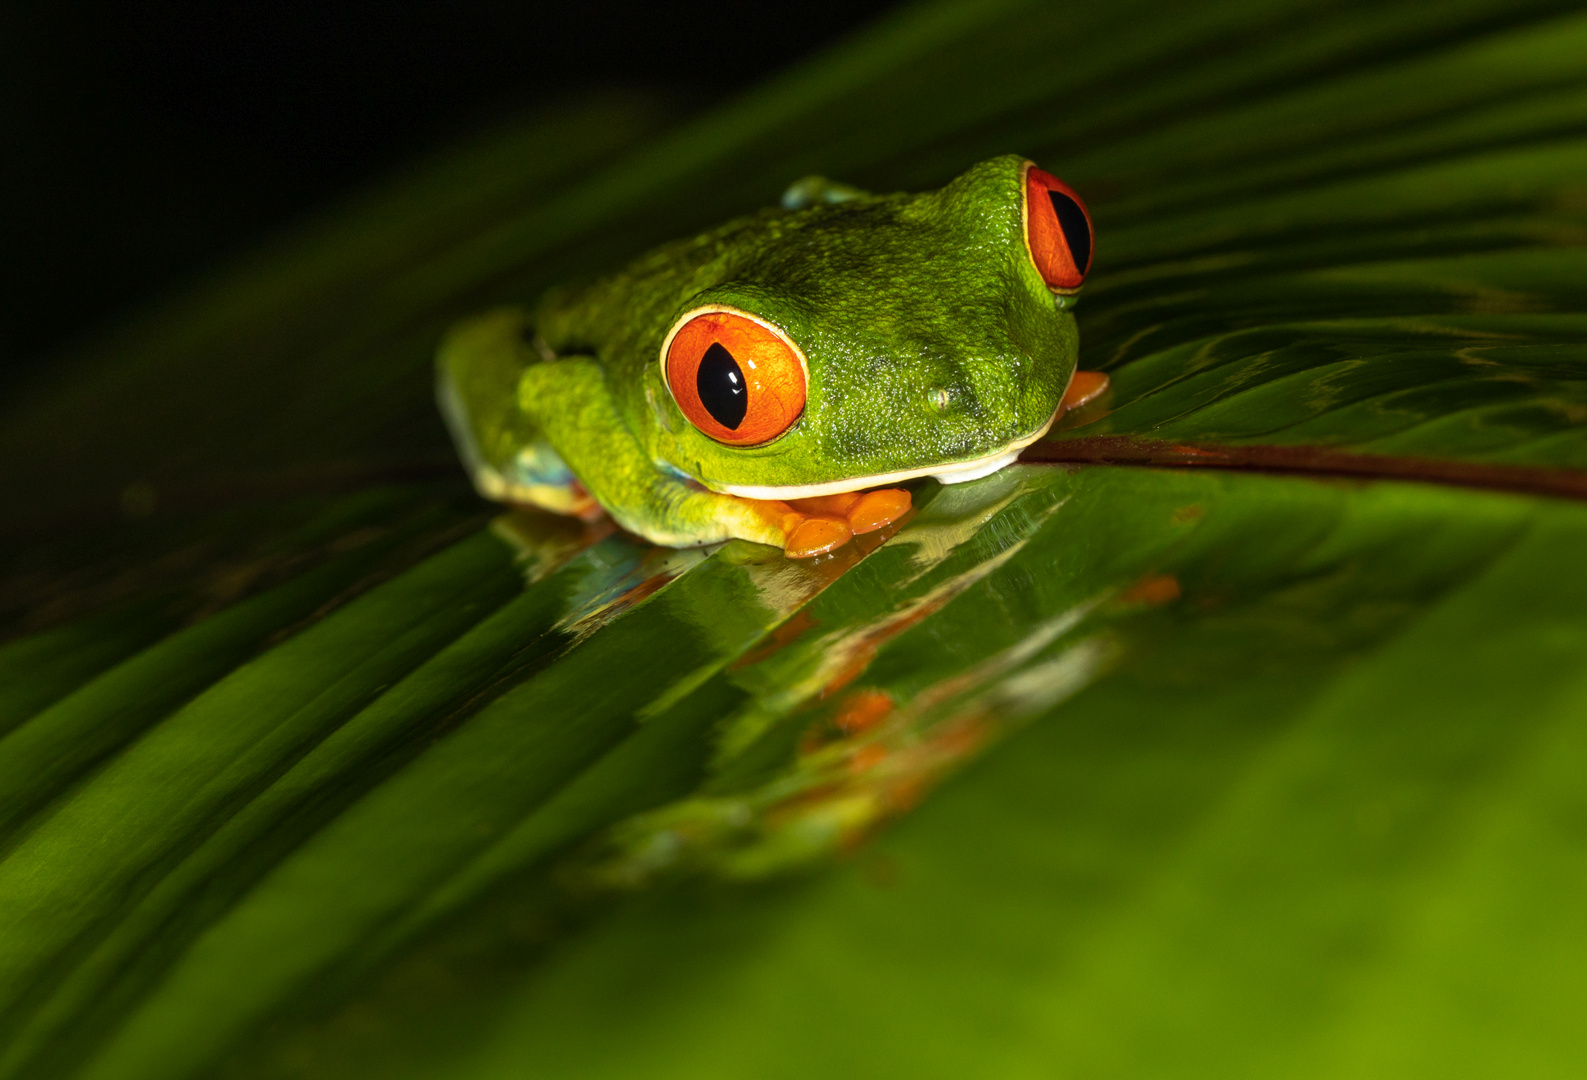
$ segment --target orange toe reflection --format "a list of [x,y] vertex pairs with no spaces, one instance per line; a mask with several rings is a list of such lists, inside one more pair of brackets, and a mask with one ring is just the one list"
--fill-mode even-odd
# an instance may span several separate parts
[[905,489],[881,489],[863,493],[847,511],[846,515],[849,525],[856,534],[869,532],[886,526],[904,515],[912,506],[911,494]]

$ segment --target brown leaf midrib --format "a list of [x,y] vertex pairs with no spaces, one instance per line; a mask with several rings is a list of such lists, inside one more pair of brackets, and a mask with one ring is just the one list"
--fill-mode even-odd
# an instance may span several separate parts
[[1130,436],[1092,436],[1039,442],[1022,451],[1021,462],[1040,464],[1097,464],[1170,467],[1196,467],[1333,477],[1403,480],[1498,491],[1587,500],[1587,472],[1555,468],[1356,453],[1308,445],[1224,445],[1144,439]]

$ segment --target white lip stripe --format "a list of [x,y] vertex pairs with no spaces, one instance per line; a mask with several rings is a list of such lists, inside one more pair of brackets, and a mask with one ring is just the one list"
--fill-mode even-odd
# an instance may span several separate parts
[[770,486],[705,484],[709,489],[719,493],[754,499],[783,501],[863,490],[926,476],[940,477],[944,483],[960,482],[978,478],[996,471],[1014,460],[1019,451],[1045,436],[1057,417],[1056,411],[1048,421],[1032,434],[1009,444],[996,452],[968,461],[927,466],[914,469],[808,485]]
[[962,469],[947,473],[937,473],[932,476],[943,484],[948,485],[967,482],[982,478],[998,471],[1017,460],[1020,451],[1015,448],[975,469]]

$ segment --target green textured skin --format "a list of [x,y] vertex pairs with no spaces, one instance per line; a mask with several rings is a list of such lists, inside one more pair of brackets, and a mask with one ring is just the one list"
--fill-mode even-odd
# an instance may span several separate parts
[[[450,416],[471,465],[504,468],[513,448],[543,436],[584,485],[622,524],[664,544],[703,543],[730,535],[765,540],[730,521],[732,508],[678,476],[711,488],[828,484],[985,458],[1029,437],[1050,421],[1076,365],[1078,336],[1072,315],[1060,307],[1031,261],[1023,233],[1023,158],[1010,155],[979,163],[940,190],[922,194],[864,195],[792,210],[769,209],[685,241],[668,244],[584,288],[551,290],[528,317],[499,313],[460,328],[441,352],[441,378],[457,399]],[[688,310],[717,303],[740,308],[779,326],[804,351],[810,371],[805,413],[786,434],[758,448],[726,447],[693,428],[673,402],[662,375],[659,350],[671,326]],[[516,365],[523,365],[515,409],[509,393]],[[604,376],[605,395],[589,378],[592,361]],[[556,355],[554,361],[530,344],[534,333]]]

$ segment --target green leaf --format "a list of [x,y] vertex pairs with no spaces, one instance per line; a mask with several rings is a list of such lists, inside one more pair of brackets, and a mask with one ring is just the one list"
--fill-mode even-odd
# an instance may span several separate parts
[[528,1066],[550,1075],[809,1075],[814,1073],[1175,1075],[1545,1075],[1568,1070],[1583,1045],[1574,1017],[1587,941],[1576,928],[1587,692],[1587,586],[1573,569],[1587,534],[1584,508],[1388,484],[1364,490],[1229,475],[1087,470],[1042,480],[1063,503],[1014,557],[879,656],[864,680],[901,693],[955,679],[1104,585],[1125,585],[1136,572],[1174,573],[1183,594],[1169,604],[1124,606],[1076,625],[1002,681],[969,686],[970,695],[1074,692],[1071,658],[1100,638],[1117,650],[1102,672],[838,872],[797,889],[710,898],[673,894],[633,906],[505,986],[471,987],[450,980],[523,916],[524,899],[505,890],[491,912],[495,934],[465,924],[391,974],[364,1007],[280,1056],[315,1075],[508,1076]]
[[[1236,1076],[1573,1075],[1583,1055],[1582,823],[1586,712],[1587,380],[1587,19],[1568,5],[1467,0],[1357,4],[1228,0],[1206,6],[922,3],[719,110],[685,118],[639,96],[587,98],[459,148],[64,360],[0,411],[0,547],[0,1078],[967,1075]],[[606,528],[484,508],[466,492],[430,399],[429,355],[450,321],[772,202],[789,179],[816,172],[880,190],[938,184],[980,157],[1025,152],[1085,192],[1099,227],[1098,261],[1080,310],[1084,365],[1110,373],[1111,393],[1005,471],[970,485],[919,487],[911,519],[809,563],[739,542],[703,552],[661,551]]]

